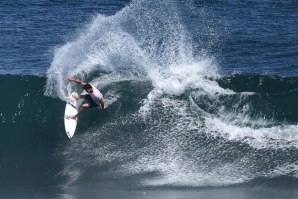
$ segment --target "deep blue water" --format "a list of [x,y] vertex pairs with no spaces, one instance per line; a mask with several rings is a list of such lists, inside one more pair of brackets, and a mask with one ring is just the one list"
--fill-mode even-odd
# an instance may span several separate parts
[[[76,1],[45,0],[41,1],[16,1],[0,2],[0,88],[4,93],[0,100],[0,198],[180,198],[297,198],[298,158],[298,65],[298,28],[297,21],[298,5],[294,0],[284,1],[173,1],[136,0],[132,1]],[[104,95],[107,106],[105,110],[85,110],[80,117],[76,132],[72,140],[68,139],[64,131],[63,117],[66,98],[73,91],[81,92],[82,88],[64,79],[69,75],[90,82],[101,90]]]
[[53,56],[53,52],[55,48],[64,44],[68,40],[76,34],[76,30],[82,27],[97,14],[113,15],[130,2],[128,1],[113,1],[113,4],[108,1],[74,1],[42,1],[38,0],[34,1],[25,1],[2,1],[0,11],[1,30],[0,34],[1,44],[1,49],[0,53],[1,57],[0,68],[2,74],[44,74],[49,67]]
[[[191,3],[177,3],[177,1],[169,1],[178,5],[183,4],[180,15],[192,38],[195,51],[208,50],[220,63],[220,69],[223,74],[240,73],[247,73],[270,74],[288,76],[296,76],[297,70],[298,26],[296,22],[298,6],[295,0],[288,1],[227,1],[195,1]],[[53,57],[53,52],[55,48],[60,46],[71,40],[81,30],[98,14],[112,16],[130,3],[130,1],[119,0],[112,3],[108,1],[77,1],[73,2],[67,1],[15,1],[1,2],[0,15],[1,31],[0,35],[1,45],[0,53],[1,57],[0,68],[2,74],[44,74],[49,67]]]

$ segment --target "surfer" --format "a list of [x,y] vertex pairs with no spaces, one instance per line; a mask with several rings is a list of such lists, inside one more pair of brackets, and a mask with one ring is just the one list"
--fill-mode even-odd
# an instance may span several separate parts
[[69,116],[69,118],[74,119],[76,119],[78,116],[84,109],[89,108],[94,108],[100,106],[101,106],[102,109],[104,109],[104,102],[102,93],[96,88],[88,83],[81,80],[74,79],[74,78],[69,76],[68,78],[67,76],[67,80],[72,81],[81,85],[83,88],[88,94],[84,95],[80,95],[79,97],[88,101],[88,103],[84,103],[81,107],[77,114],[72,116]]

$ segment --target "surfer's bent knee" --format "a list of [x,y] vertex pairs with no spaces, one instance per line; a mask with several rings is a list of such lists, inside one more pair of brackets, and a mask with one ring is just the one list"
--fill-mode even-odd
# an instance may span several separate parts
[[89,108],[89,104],[84,104],[83,103],[82,108],[87,109],[85,108]]

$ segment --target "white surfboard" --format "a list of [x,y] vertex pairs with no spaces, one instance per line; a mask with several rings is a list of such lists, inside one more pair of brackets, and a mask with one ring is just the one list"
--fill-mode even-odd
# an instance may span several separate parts
[[75,132],[77,124],[78,119],[72,119],[68,117],[70,116],[77,115],[80,104],[80,101],[82,100],[76,100],[73,96],[77,97],[79,95],[76,93],[72,93],[68,98],[68,99],[65,110],[64,119],[65,130],[67,135],[69,138],[70,139],[72,138]]

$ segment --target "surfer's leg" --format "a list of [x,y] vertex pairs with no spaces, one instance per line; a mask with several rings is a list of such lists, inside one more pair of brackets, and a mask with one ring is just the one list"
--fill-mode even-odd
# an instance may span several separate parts
[[84,99],[86,99],[86,95],[80,95],[79,98]]
[[92,99],[93,98],[89,95],[86,95],[84,99],[86,99],[88,102],[89,107],[87,108],[94,108],[99,106],[99,105],[95,103]]
[[69,118],[74,119],[76,119],[78,116],[84,109],[89,108],[89,104],[85,103],[86,104],[83,104],[77,114],[73,116],[69,116]]

